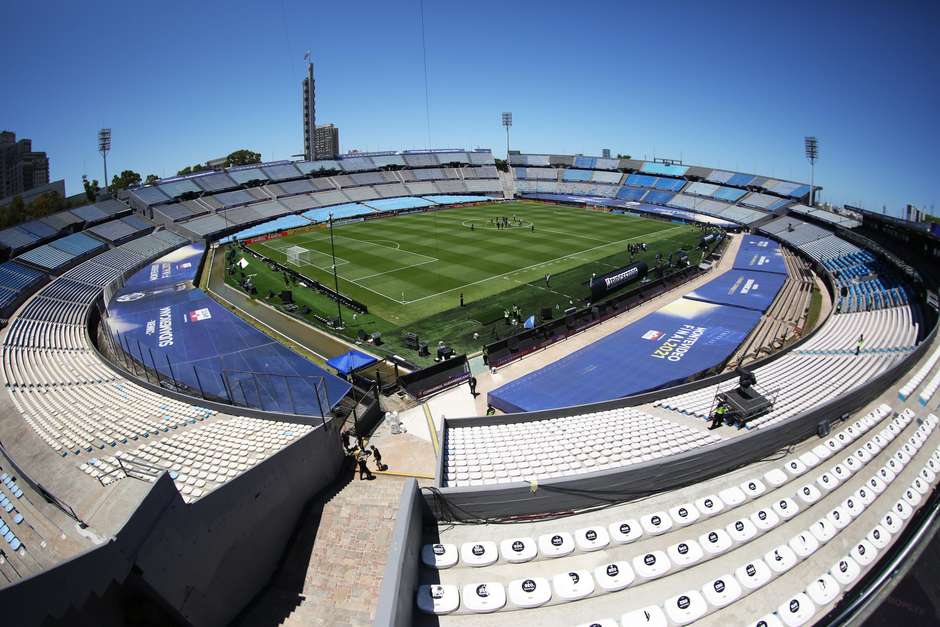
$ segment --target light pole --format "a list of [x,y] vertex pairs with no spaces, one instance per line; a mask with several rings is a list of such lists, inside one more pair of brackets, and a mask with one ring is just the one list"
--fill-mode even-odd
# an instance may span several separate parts
[[333,232],[333,214],[329,213],[329,227],[331,246],[332,266],[334,278],[334,285],[335,289],[339,324],[339,329],[343,328],[343,323],[341,310],[341,306],[339,298],[338,278],[336,266],[335,248]]
[[107,160],[107,154],[111,147],[111,128],[102,128],[98,134],[99,151],[102,154],[104,167],[104,180],[106,194],[109,190],[108,183]]
[[816,136],[805,136],[805,154],[811,165],[811,180],[810,203],[811,208],[815,206],[815,194],[814,175],[815,163],[818,158],[818,142]]
[[512,112],[503,112],[501,116],[502,124],[506,128],[507,148],[507,157],[506,159],[508,167],[509,161],[510,139],[510,128],[512,125]]

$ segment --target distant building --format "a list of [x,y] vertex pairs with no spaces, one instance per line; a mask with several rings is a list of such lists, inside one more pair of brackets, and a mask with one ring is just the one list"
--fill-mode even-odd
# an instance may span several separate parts
[[0,197],[14,196],[49,183],[49,163],[46,152],[33,152],[30,138],[17,141],[15,133],[3,130],[0,134]]
[[318,157],[317,152],[315,98],[315,86],[313,64],[309,60],[309,52],[306,56],[307,62],[307,75],[303,80],[303,116],[304,138],[304,155],[306,160],[310,161],[314,160]]
[[339,129],[332,124],[324,124],[316,127],[315,136],[315,154],[317,159],[334,159],[340,154]]
[[606,148],[602,150],[602,158],[608,159],[611,157],[611,153],[610,149]]

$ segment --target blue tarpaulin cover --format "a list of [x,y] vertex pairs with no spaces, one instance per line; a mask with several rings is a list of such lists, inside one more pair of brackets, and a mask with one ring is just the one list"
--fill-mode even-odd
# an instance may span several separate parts
[[745,235],[742,241],[732,268],[746,270],[756,270],[786,275],[786,267],[779,242],[764,237],[749,235]]
[[684,297],[718,304],[731,305],[763,312],[769,308],[786,279],[785,275],[767,272],[760,272],[732,269],[695,290]]
[[376,358],[355,350],[351,351],[329,359],[326,363],[341,374],[346,375],[354,371],[369,365],[377,361]]
[[204,248],[200,243],[177,249],[134,274],[108,305],[108,324],[115,338],[133,358],[167,377],[207,395],[262,410],[307,415],[320,415],[335,406],[350,389],[349,384],[284,346],[224,308],[192,283]]
[[681,382],[691,376],[720,363],[730,356],[756,325],[761,316],[760,311],[681,298],[624,328],[537,371],[504,385],[489,393],[488,403],[506,412],[531,411],[576,405],[622,397]]

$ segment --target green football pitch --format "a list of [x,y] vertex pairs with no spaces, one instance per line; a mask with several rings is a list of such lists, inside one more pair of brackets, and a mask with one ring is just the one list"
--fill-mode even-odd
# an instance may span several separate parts
[[[589,292],[587,283],[593,273],[602,274],[630,263],[627,247],[632,243],[647,243],[648,251],[637,257],[653,265],[656,251],[667,255],[681,248],[692,250],[700,234],[693,226],[638,217],[535,202],[514,201],[412,214],[376,220],[335,224],[332,237],[340,292],[369,306],[369,315],[353,318],[350,311],[344,317],[348,332],[380,330],[389,341],[389,348],[398,351],[400,331],[415,331],[433,346],[440,339],[460,350],[476,350],[507,330],[489,327],[503,320],[502,310],[516,304],[526,317],[548,307],[559,309],[582,304]],[[293,268],[305,276],[333,287],[330,232],[324,227],[250,245],[258,253]],[[247,270],[255,275],[255,283],[261,294],[285,288],[260,264]],[[326,317],[335,317],[335,311],[314,296],[298,299]],[[495,220],[507,216],[514,225],[497,230]],[[475,332],[480,341],[470,341]]]

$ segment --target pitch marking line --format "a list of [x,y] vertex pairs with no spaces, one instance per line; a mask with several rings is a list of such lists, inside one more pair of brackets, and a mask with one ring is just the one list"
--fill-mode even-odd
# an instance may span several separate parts
[[642,237],[651,237],[651,235],[660,235],[675,230],[685,228],[685,224],[660,231],[654,234],[646,234],[614,241],[591,248],[578,251],[557,258],[536,263],[526,267],[516,269],[497,275],[493,275],[483,279],[431,295],[412,300],[404,301],[397,301],[403,304],[410,304],[466,288],[470,286],[482,283],[516,273],[532,269],[547,264],[554,263],[584,253],[641,238]]

